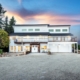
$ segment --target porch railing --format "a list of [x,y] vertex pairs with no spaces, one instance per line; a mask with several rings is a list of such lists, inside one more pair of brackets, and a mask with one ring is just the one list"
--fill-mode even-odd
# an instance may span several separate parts
[[52,39],[48,38],[35,38],[25,39],[27,38],[21,39],[15,39],[14,42],[77,42],[77,38],[75,37],[70,38],[72,39],[64,39],[66,38],[62,39],[63,38],[58,39],[50,38]]
[[15,39],[14,42],[48,42],[48,38],[31,38],[29,39]]

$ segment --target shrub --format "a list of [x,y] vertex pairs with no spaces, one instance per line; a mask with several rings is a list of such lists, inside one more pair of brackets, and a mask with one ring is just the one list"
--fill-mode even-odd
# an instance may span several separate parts
[[48,52],[49,55],[51,55],[50,49]]
[[0,50],[0,54],[2,55],[3,54],[3,50],[1,48]]

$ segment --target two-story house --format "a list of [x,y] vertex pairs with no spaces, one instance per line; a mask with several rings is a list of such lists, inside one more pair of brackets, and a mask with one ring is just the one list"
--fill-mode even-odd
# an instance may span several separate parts
[[15,25],[13,26],[14,30],[14,33],[10,34],[10,41],[9,48],[9,52],[20,52],[29,51],[33,53],[34,52],[47,52],[49,50],[52,52],[72,52],[74,48],[74,52],[75,50],[75,45],[72,44],[77,44],[77,52],[78,50],[78,45],[77,38],[73,36],[70,32],[70,25],[57,25],[41,24],[28,24],[26,25]]

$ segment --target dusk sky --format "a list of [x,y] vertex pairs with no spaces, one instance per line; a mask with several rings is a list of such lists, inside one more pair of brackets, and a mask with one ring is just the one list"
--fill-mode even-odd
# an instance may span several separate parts
[[76,37],[77,35],[79,40],[80,40],[79,36],[80,30],[80,0],[0,0],[0,2],[4,8],[6,11],[7,9],[7,11],[5,15],[9,17],[9,19],[13,16],[15,17],[16,23],[17,24],[49,24],[53,25],[51,24],[56,25],[71,25],[71,33],[73,33]]

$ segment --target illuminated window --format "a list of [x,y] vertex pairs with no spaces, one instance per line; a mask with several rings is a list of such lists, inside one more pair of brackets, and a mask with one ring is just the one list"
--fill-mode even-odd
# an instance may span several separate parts
[[18,46],[18,52],[21,52],[22,50],[22,46]]
[[28,39],[31,37],[29,36],[25,37]]
[[10,51],[13,51],[13,46],[10,46]]
[[26,50],[29,51],[30,51],[30,46],[26,46]]
[[16,52],[16,46],[14,46],[14,52]]
[[41,46],[41,49],[47,49],[47,46]]

